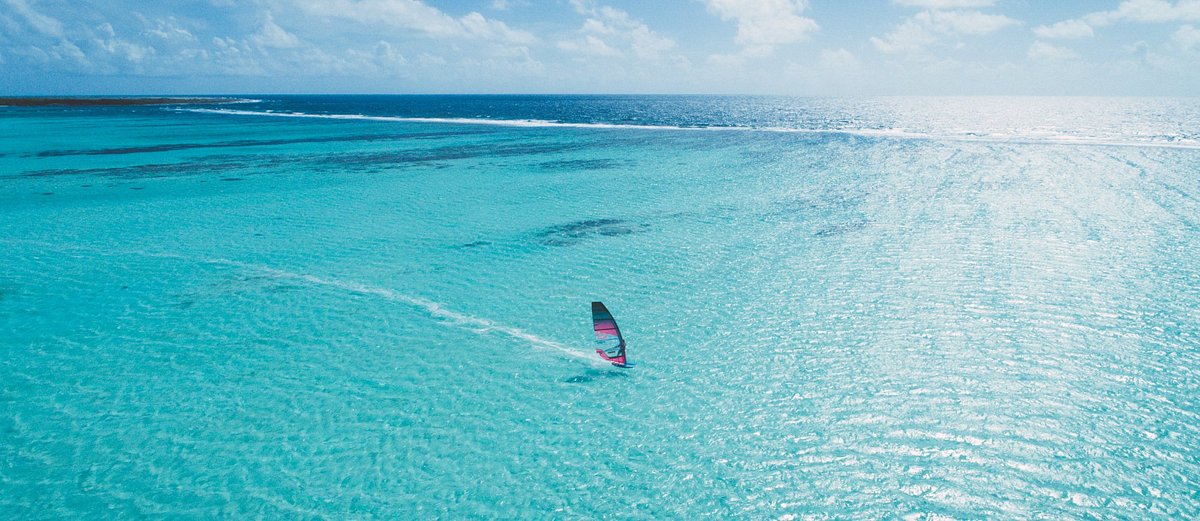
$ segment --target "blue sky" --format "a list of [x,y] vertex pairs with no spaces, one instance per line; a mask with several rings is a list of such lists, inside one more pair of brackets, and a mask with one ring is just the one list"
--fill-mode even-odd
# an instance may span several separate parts
[[1200,92],[1200,0],[882,0],[860,1],[806,0],[200,0],[134,1],[0,0],[0,94],[364,93],[757,93],[803,95],[949,94],[1194,95]]

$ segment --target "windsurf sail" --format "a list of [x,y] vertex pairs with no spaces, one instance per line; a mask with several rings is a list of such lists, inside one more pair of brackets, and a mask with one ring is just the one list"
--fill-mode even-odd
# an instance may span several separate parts
[[620,367],[627,367],[626,356],[626,344],[612,315],[602,302],[592,302],[592,314],[594,331],[597,343],[604,347],[597,349],[597,353],[604,359]]

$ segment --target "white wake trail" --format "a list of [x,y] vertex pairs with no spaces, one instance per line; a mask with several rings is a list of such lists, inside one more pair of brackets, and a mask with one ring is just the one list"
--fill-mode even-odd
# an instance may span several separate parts
[[357,293],[374,295],[393,301],[405,303],[422,309],[432,316],[441,319],[445,322],[482,335],[491,332],[500,333],[514,339],[527,342],[535,347],[553,350],[569,356],[599,364],[596,358],[561,344],[515,327],[498,324],[490,320],[468,315],[448,309],[436,302],[424,298],[405,295],[386,288],[371,286],[359,283],[329,279],[305,274],[298,274],[267,267],[256,267],[261,271],[283,278],[297,279],[313,284],[337,288]]
[[265,265],[222,258],[210,258],[198,259],[174,253],[130,250],[110,250],[104,251],[78,246],[65,248],[59,245],[53,245],[38,241],[19,241],[4,242],[29,244],[60,251],[81,250],[100,256],[129,255],[229,266],[261,273],[278,278],[302,281],[310,284],[334,288],[357,293],[371,295],[417,307],[444,324],[479,334],[498,333],[515,340],[526,342],[536,348],[549,350],[599,366],[607,365],[592,355],[516,327],[497,323],[490,320],[454,311],[433,300],[404,294],[387,288],[283,270]]
[[[557,342],[539,336],[516,327],[496,323],[490,320],[465,314],[448,309],[441,304],[425,298],[408,295],[386,288],[368,285],[356,282],[332,279],[282,270],[268,266],[225,259],[204,259],[205,263],[226,265],[261,272],[278,278],[304,281],[311,284],[335,288],[356,293],[372,295],[393,301],[407,304],[421,309],[436,318],[440,319],[441,323],[450,325],[482,335],[493,332],[502,334],[516,340],[527,342],[534,347],[550,350],[597,365],[601,365],[600,361],[595,357]],[[183,258],[175,255],[166,254],[160,255],[172,258]]]

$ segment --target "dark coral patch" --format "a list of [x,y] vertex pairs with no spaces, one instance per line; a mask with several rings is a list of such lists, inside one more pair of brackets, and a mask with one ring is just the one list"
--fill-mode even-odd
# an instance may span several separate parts
[[116,155],[200,149],[287,145],[311,143],[374,141],[401,141],[409,139],[434,139],[481,133],[486,131],[474,131],[470,132],[434,132],[403,134],[375,134],[282,139],[248,140],[237,140],[208,143],[180,143],[98,149],[81,149],[49,150],[38,152],[36,157],[53,157],[77,155]]
[[458,245],[457,248],[461,249],[476,248],[487,246],[493,244],[489,241],[480,240]]
[[562,144],[518,143],[511,144],[462,145],[427,149],[402,150],[396,151],[346,154],[329,157],[327,161],[345,166],[370,167],[376,165],[389,165],[393,166],[416,165],[485,157],[490,158],[559,153],[583,148],[587,145],[570,143]]
[[863,229],[869,224],[868,221],[862,220],[830,224],[815,231],[813,236],[820,237],[829,237],[848,233]]
[[579,171],[598,170],[615,169],[630,166],[631,162],[629,161],[613,159],[573,159],[571,160],[557,160],[540,163],[538,167],[544,170],[561,171]]
[[148,164],[120,167],[80,169],[62,169],[27,171],[27,172],[0,177],[17,178],[33,178],[84,175],[130,179],[159,178],[184,176],[216,171],[246,168],[246,163],[239,161],[212,161],[210,162],[193,162]]
[[577,221],[570,223],[548,227],[535,234],[539,242],[545,245],[556,246],[569,246],[591,237],[602,236],[609,237],[633,234],[645,231],[649,226],[642,223],[632,223],[624,220],[604,218]]

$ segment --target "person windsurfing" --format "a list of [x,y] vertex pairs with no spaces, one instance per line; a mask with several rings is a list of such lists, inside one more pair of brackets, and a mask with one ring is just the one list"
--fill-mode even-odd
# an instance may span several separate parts
[[612,315],[602,302],[592,302],[592,314],[594,331],[597,343],[606,346],[595,351],[606,361],[617,367],[626,368],[633,366],[627,362],[626,353],[626,344]]

